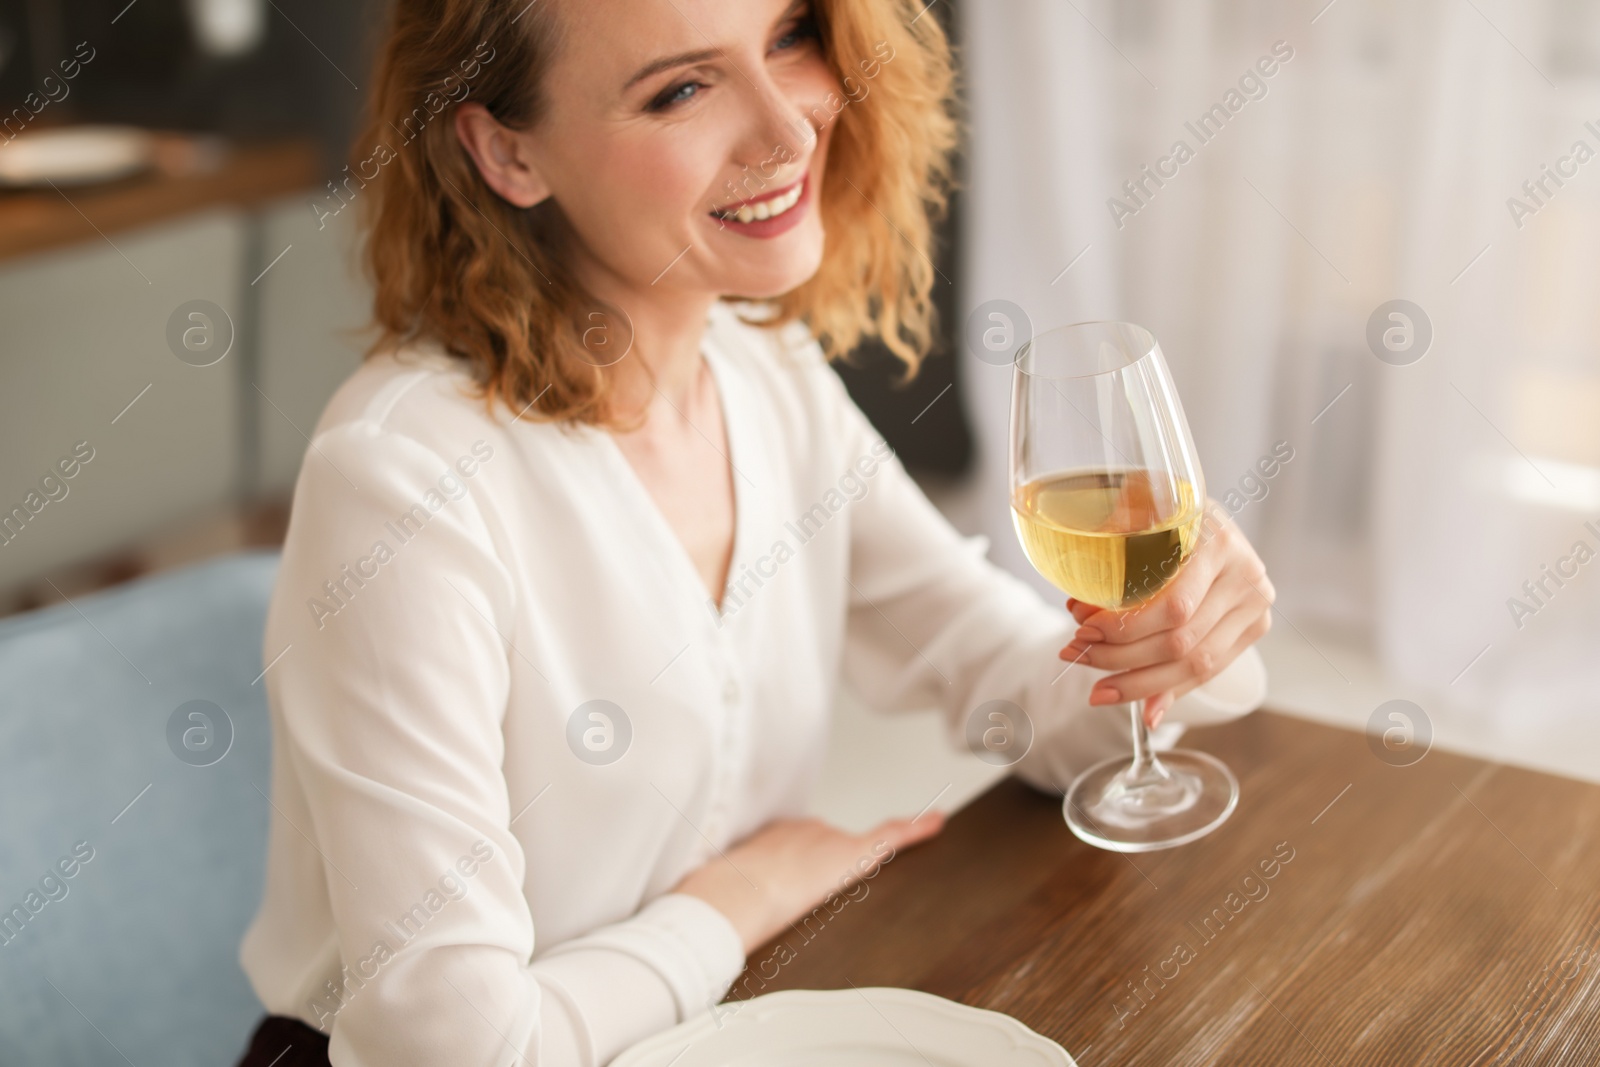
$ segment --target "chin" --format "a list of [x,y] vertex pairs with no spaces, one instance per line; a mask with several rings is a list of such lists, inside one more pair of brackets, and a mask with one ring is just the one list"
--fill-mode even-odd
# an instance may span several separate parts
[[823,254],[823,243],[820,233],[814,239],[780,257],[768,256],[755,262],[729,265],[725,293],[730,296],[758,300],[775,299],[799,287],[815,276],[821,266]]

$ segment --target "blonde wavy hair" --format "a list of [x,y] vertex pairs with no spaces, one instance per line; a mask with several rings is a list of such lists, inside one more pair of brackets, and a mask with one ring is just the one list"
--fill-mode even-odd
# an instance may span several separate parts
[[[491,409],[497,398],[526,417],[603,424],[616,421],[607,403],[609,377],[584,342],[598,302],[561,265],[570,230],[552,199],[528,210],[514,206],[490,190],[454,133],[453,109],[475,99],[506,127],[529,130],[539,122],[545,103],[539,83],[562,32],[548,0],[395,0],[376,58],[373,89],[344,184],[360,205],[364,267],[375,288],[373,355],[414,341],[433,341],[469,365]],[[827,235],[821,266],[808,281],[770,302],[769,328],[802,320],[833,359],[875,336],[914,374],[934,330],[933,222],[943,213],[951,182],[950,154],[956,143],[950,46],[940,25],[913,0],[812,0],[823,51],[845,94],[828,100],[834,128],[819,205]]]

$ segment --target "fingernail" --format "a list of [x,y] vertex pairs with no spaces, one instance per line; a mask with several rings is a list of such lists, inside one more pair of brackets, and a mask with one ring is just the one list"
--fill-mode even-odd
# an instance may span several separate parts
[[1091,691],[1089,701],[1090,705],[1097,705],[1117,703],[1121,701],[1121,694],[1117,689],[1110,687],[1100,687]]
[[1164,717],[1167,708],[1162,707],[1151,713],[1148,724],[1150,729],[1155,729],[1160,723]]
[[1099,630],[1093,627],[1085,626],[1081,626],[1076,632],[1073,640],[1077,643],[1090,643],[1104,640],[1104,634]]

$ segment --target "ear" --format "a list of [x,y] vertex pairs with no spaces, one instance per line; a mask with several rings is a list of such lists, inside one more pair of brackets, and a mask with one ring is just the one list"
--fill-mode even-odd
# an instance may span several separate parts
[[515,206],[529,208],[549,198],[551,190],[534,163],[527,135],[509,129],[496,120],[480,102],[467,102],[456,108],[454,126],[457,137],[476,165],[485,182],[504,199]]

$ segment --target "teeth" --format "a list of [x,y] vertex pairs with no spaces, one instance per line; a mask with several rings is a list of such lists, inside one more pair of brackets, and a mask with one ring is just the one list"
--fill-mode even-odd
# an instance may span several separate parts
[[800,198],[803,186],[798,183],[788,192],[778,197],[751,205],[744,205],[733,211],[724,210],[717,213],[724,218],[746,223],[757,220],[763,220],[781,215],[793,208]]

